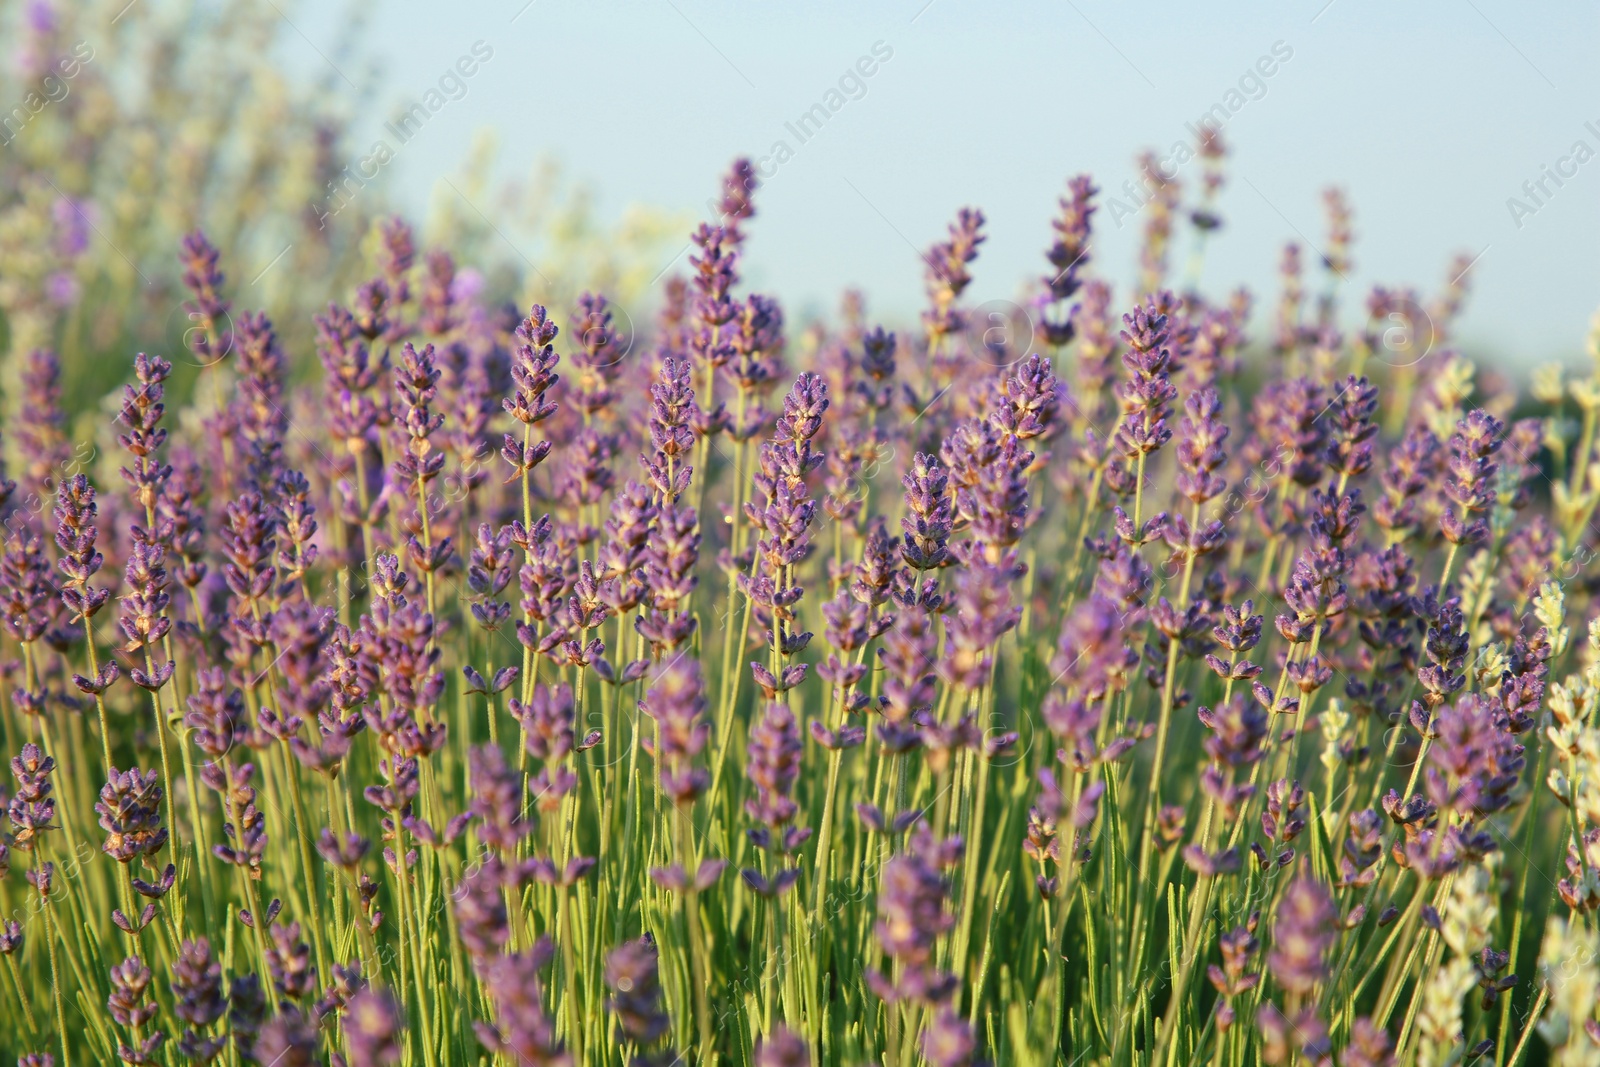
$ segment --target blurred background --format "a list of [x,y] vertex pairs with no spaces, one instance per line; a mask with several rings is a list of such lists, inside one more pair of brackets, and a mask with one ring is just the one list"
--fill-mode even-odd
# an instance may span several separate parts
[[[400,211],[420,227],[424,245],[450,243],[471,284],[502,298],[565,305],[582,287],[603,287],[643,326],[664,278],[687,267],[688,240],[733,156],[749,155],[764,181],[744,268],[749,286],[777,294],[795,320],[831,313],[848,285],[864,289],[870,320],[912,322],[923,300],[920,255],[962,205],[983,208],[991,235],[975,268],[972,302],[1035,293],[1057,201],[1069,176],[1088,171],[1103,190],[1094,241],[1095,269],[1120,284],[1133,283],[1150,186],[1136,157],[1146,148],[1193,208],[1205,168],[1192,154],[1202,118],[1217,126],[1229,154],[1199,283],[1214,294],[1247,284],[1266,307],[1283,243],[1298,242],[1313,266],[1329,240],[1323,189],[1342,188],[1354,218],[1346,293],[1410,285],[1425,299],[1455,284],[1471,291],[1453,338],[1470,356],[1518,375],[1542,362],[1579,360],[1600,290],[1600,75],[1592,61],[1600,14],[1595,4],[1502,0],[1294,0],[1132,4],[1101,0],[910,0],[754,5],[721,0],[392,0],[382,3],[0,0],[5,67],[0,92],[0,327],[8,352],[48,342],[62,351],[81,401],[120,377],[129,347],[182,351],[177,239],[199,224],[223,250],[242,305],[269,309],[297,359],[310,360],[310,315],[364,276],[374,218]],[[1185,226],[1172,254],[1174,276],[1191,270]]]

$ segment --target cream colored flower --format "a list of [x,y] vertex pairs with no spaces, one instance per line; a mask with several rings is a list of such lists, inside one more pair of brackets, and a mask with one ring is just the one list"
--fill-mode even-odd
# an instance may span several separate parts
[[1442,916],[1441,936],[1457,956],[1470,957],[1489,945],[1498,911],[1494,890],[1493,869],[1486,863],[1464,869],[1456,876]]
[[1476,985],[1477,973],[1469,959],[1457,956],[1435,970],[1424,987],[1422,1004],[1416,1021],[1420,1044],[1417,1061],[1420,1067],[1449,1067],[1461,1059],[1464,1049],[1462,1000]]
[[1600,995],[1600,937],[1578,924],[1569,925],[1563,917],[1553,916],[1548,922],[1540,956],[1540,976],[1549,990],[1549,1002],[1538,1026],[1539,1034],[1551,1048],[1551,1062],[1559,1067],[1600,1067],[1600,1046],[1585,1029],[1585,1023],[1593,1020]]

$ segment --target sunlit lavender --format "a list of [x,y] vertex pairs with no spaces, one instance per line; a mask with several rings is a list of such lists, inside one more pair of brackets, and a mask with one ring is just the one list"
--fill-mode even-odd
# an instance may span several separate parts
[[[848,291],[837,312],[798,321],[742,275],[764,211],[758,167],[734,160],[678,265],[643,294],[530,277],[537,303],[491,281],[480,243],[439,240],[401,215],[374,212],[277,301],[249,281],[244,223],[156,231],[186,329],[172,333],[131,312],[86,341],[94,316],[135,291],[91,265],[71,209],[47,264],[0,259],[7,355],[0,506],[0,738],[0,1048],[22,1067],[86,1064],[575,1065],[1334,1065],[1600,1064],[1600,624],[1594,564],[1600,485],[1600,326],[1587,369],[1540,369],[1523,388],[1460,355],[1454,330],[1473,278],[1465,258],[1441,264],[1441,285],[1353,292],[1354,207],[1330,188],[1317,248],[1283,247],[1275,287],[1262,295],[1204,284],[1206,247],[1226,237],[1227,140],[1203,128],[1195,180],[1150,171],[1136,285],[1109,275],[1094,255],[1102,193],[1091,174],[1066,177],[1055,215],[1038,219],[1039,270],[1001,314],[970,299],[990,224],[975,206],[926,239],[922,314],[877,316],[868,292]],[[41,5],[28,46],[55,55],[57,27]]]

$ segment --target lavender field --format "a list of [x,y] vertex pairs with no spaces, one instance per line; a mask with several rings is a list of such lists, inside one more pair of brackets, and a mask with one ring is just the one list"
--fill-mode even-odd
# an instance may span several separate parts
[[[1516,375],[1463,356],[1457,326],[1474,277],[1468,254],[1413,287],[1356,288],[1354,204],[1330,185],[1314,242],[1283,245],[1267,292],[1203,282],[1231,169],[1228,137],[1203,127],[1182,181],[1143,156],[1137,277],[1119,277],[1096,254],[1110,196],[1089,173],[1068,177],[1016,301],[972,297],[991,225],[976,206],[922,239],[923,311],[879,317],[855,288],[828,314],[797,316],[744,279],[767,215],[756,161],[707,175],[705,218],[653,217],[607,233],[570,202],[539,267],[506,263],[488,214],[427,225],[339,179],[340,116],[284,78],[267,113],[231,125],[264,98],[216,72],[249,61],[271,13],[239,2],[206,50],[185,45],[183,27],[141,22],[142,58],[84,43],[67,13],[38,2],[20,9],[0,170],[0,625],[0,1051],[22,1067],[110,1064],[606,1067],[634,1064],[1177,1067],[1600,1064],[1600,325],[1585,364]],[[652,280],[637,253],[687,241],[687,253]],[[181,178],[204,196],[151,198]]]

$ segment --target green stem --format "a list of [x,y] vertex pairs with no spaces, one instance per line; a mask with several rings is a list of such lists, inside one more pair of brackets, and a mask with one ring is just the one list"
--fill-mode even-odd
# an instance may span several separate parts
[[[58,963],[56,937],[60,935],[59,925],[55,923],[48,892],[41,888],[39,892],[48,950],[52,997],[62,1055],[62,1067],[70,1067],[71,1058]],[[36,872],[42,872],[45,863],[36,848],[34,854]]]

